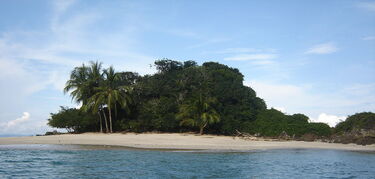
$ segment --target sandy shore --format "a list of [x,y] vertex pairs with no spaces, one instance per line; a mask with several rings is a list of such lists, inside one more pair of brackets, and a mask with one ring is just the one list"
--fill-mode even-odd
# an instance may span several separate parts
[[367,151],[375,151],[375,145],[370,145],[364,146],[353,144],[340,144],[317,142],[289,141],[252,141],[235,138],[228,136],[223,136],[205,135],[201,136],[192,134],[180,134],[176,133],[168,134],[135,134],[131,133],[127,134],[111,134],[89,133],[83,134],[70,134],[47,136],[14,137],[0,138],[0,145],[13,144],[72,144],[95,145],[103,145],[120,146],[150,149],[192,149],[215,150],[245,150],[268,149],[289,149],[293,148],[300,149],[335,149],[344,150]]

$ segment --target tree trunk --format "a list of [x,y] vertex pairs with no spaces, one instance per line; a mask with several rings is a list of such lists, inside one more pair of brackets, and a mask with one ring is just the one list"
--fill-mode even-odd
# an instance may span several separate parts
[[207,123],[203,124],[205,125],[200,126],[200,135],[203,135],[203,131],[204,129],[207,125]]
[[105,121],[106,133],[108,133],[109,132],[107,119],[104,108],[103,111],[103,113]]
[[100,111],[98,111],[99,118],[100,124],[100,133],[103,133],[102,118],[101,117]]
[[204,127],[202,125],[200,128],[200,135],[203,135],[203,131]]
[[109,119],[110,127],[109,125],[110,129],[110,133],[112,133],[113,132],[112,127],[112,118],[111,109],[108,105],[109,115]]
[[117,119],[117,114],[118,116],[117,110],[117,106],[115,102],[115,115],[114,119]]

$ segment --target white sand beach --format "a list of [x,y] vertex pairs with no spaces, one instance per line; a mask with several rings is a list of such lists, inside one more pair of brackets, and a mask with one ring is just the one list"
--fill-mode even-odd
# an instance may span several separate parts
[[353,144],[342,144],[318,142],[290,141],[272,141],[260,140],[254,141],[241,139],[228,136],[202,135],[202,136],[193,134],[177,133],[158,134],[154,133],[134,134],[135,133],[121,134],[117,133],[113,134],[89,133],[82,134],[68,134],[45,136],[15,137],[0,138],[0,145],[15,144],[70,144],[93,145],[98,145],[121,146],[148,149],[184,149],[188,150],[192,149],[199,150],[239,150],[274,149],[336,149],[343,150],[366,151],[375,151],[375,145],[370,145],[364,146]]

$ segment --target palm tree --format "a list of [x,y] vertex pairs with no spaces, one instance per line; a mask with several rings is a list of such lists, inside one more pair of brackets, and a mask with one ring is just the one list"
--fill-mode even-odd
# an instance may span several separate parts
[[109,132],[113,133],[112,124],[112,109],[117,107],[116,105],[118,104],[125,109],[128,110],[129,103],[131,102],[131,99],[129,95],[128,95],[131,90],[129,87],[125,86],[119,86],[118,79],[118,74],[116,74],[112,66],[111,67],[105,70],[104,71],[104,83],[99,86],[100,87],[95,88],[95,93],[89,100],[90,105],[95,109],[97,109],[101,106],[105,104],[108,109],[109,117]]
[[[88,69],[88,81],[90,88],[89,95],[91,98],[94,94],[94,90],[95,88],[100,86],[100,84],[104,81],[102,69],[102,63],[101,63],[97,61],[96,62],[90,61],[90,66]],[[106,132],[108,132],[108,125],[105,112],[102,106],[102,105],[95,109],[99,109],[97,110],[91,109],[94,115],[96,112],[99,116],[100,130],[100,132],[103,132],[102,118],[100,112],[102,112],[104,116],[105,124],[106,128]]]
[[216,103],[216,99],[214,98],[208,97],[204,97],[201,93],[199,96],[188,103],[180,106],[180,111],[178,115],[177,114],[177,118],[181,120],[180,125],[186,125],[194,127],[199,127],[199,134],[202,135],[205,127],[210,124],[215,123],[220,121],[220,116],[212,106],[212,105]]
[[[102,121],[100,111],[104,114],[104,118],[106,119],[105,113],[102,107],[98,107],[99,111],[93,109],[91,105],[88,100],[94,95],[94,89],[100,85],[103,81],[102,64],[103,63],[90,61],[90,66],[86,67],[84,63],[82,66],[74,68],[75,69],[71,72],[70,79],[68,80],[64,89],[64,93],[71,91],[70,94],[72,96],[72,100],[74,100],[78,103],[82,103],[82,109],[85,111],[91,110],[94,114],[98,112],[100,124],[100,132],[103,132]],[[106,126],[107,128],[107,122],[105,122]],[[108,133],[108,127],[107,130]]]
[[103,132],[102,119],[102,113],[104,117],[104,121],[107,134],[109,131],[110,133],[108,126],[107,115],[106,117],[104,106],[106,104],[104,98],[100,98],[92,99],[94,97],[91,97],[86,104],[87,105],[82,106],[82,109],[85,111],[91,111],[94,115],[96,112],[99,116],[100,124],[100,132]]
[[86,67],[83,63],[82,66],[74,68],[70,75],[70,79],[67,81],[64,89],[64,93],[69,93],[67,92],[71,91],[70,94],[72,98],[72,100],[74,100],[78,103],[86,103],[89,97],[87,93],[89,87],[88,84],[88,67]]

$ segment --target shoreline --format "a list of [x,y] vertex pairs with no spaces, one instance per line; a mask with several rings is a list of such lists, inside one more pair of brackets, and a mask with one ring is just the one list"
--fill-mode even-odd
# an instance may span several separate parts
[[181,133],[143,133],[139,134],[131,133],[124,134],[116,133],[111,134],[91,133],[84,133],[82,134],[67,134],[43,136],[13,137],[4,137],[0,138],[0,145],[27,144],[53,144],[76,145],[91,145],[104,146],[125,147],[137,149],[175,150],[200,150],[223,151],[247,151],[256,150],[279,149],[328,149],[354,151],[375,151],[375,144],[365,146],[354,144],[342,144],[334,143],[316,142],[294,141],[278,141],[256,140],[246,140],[230,136],[200,135]]

